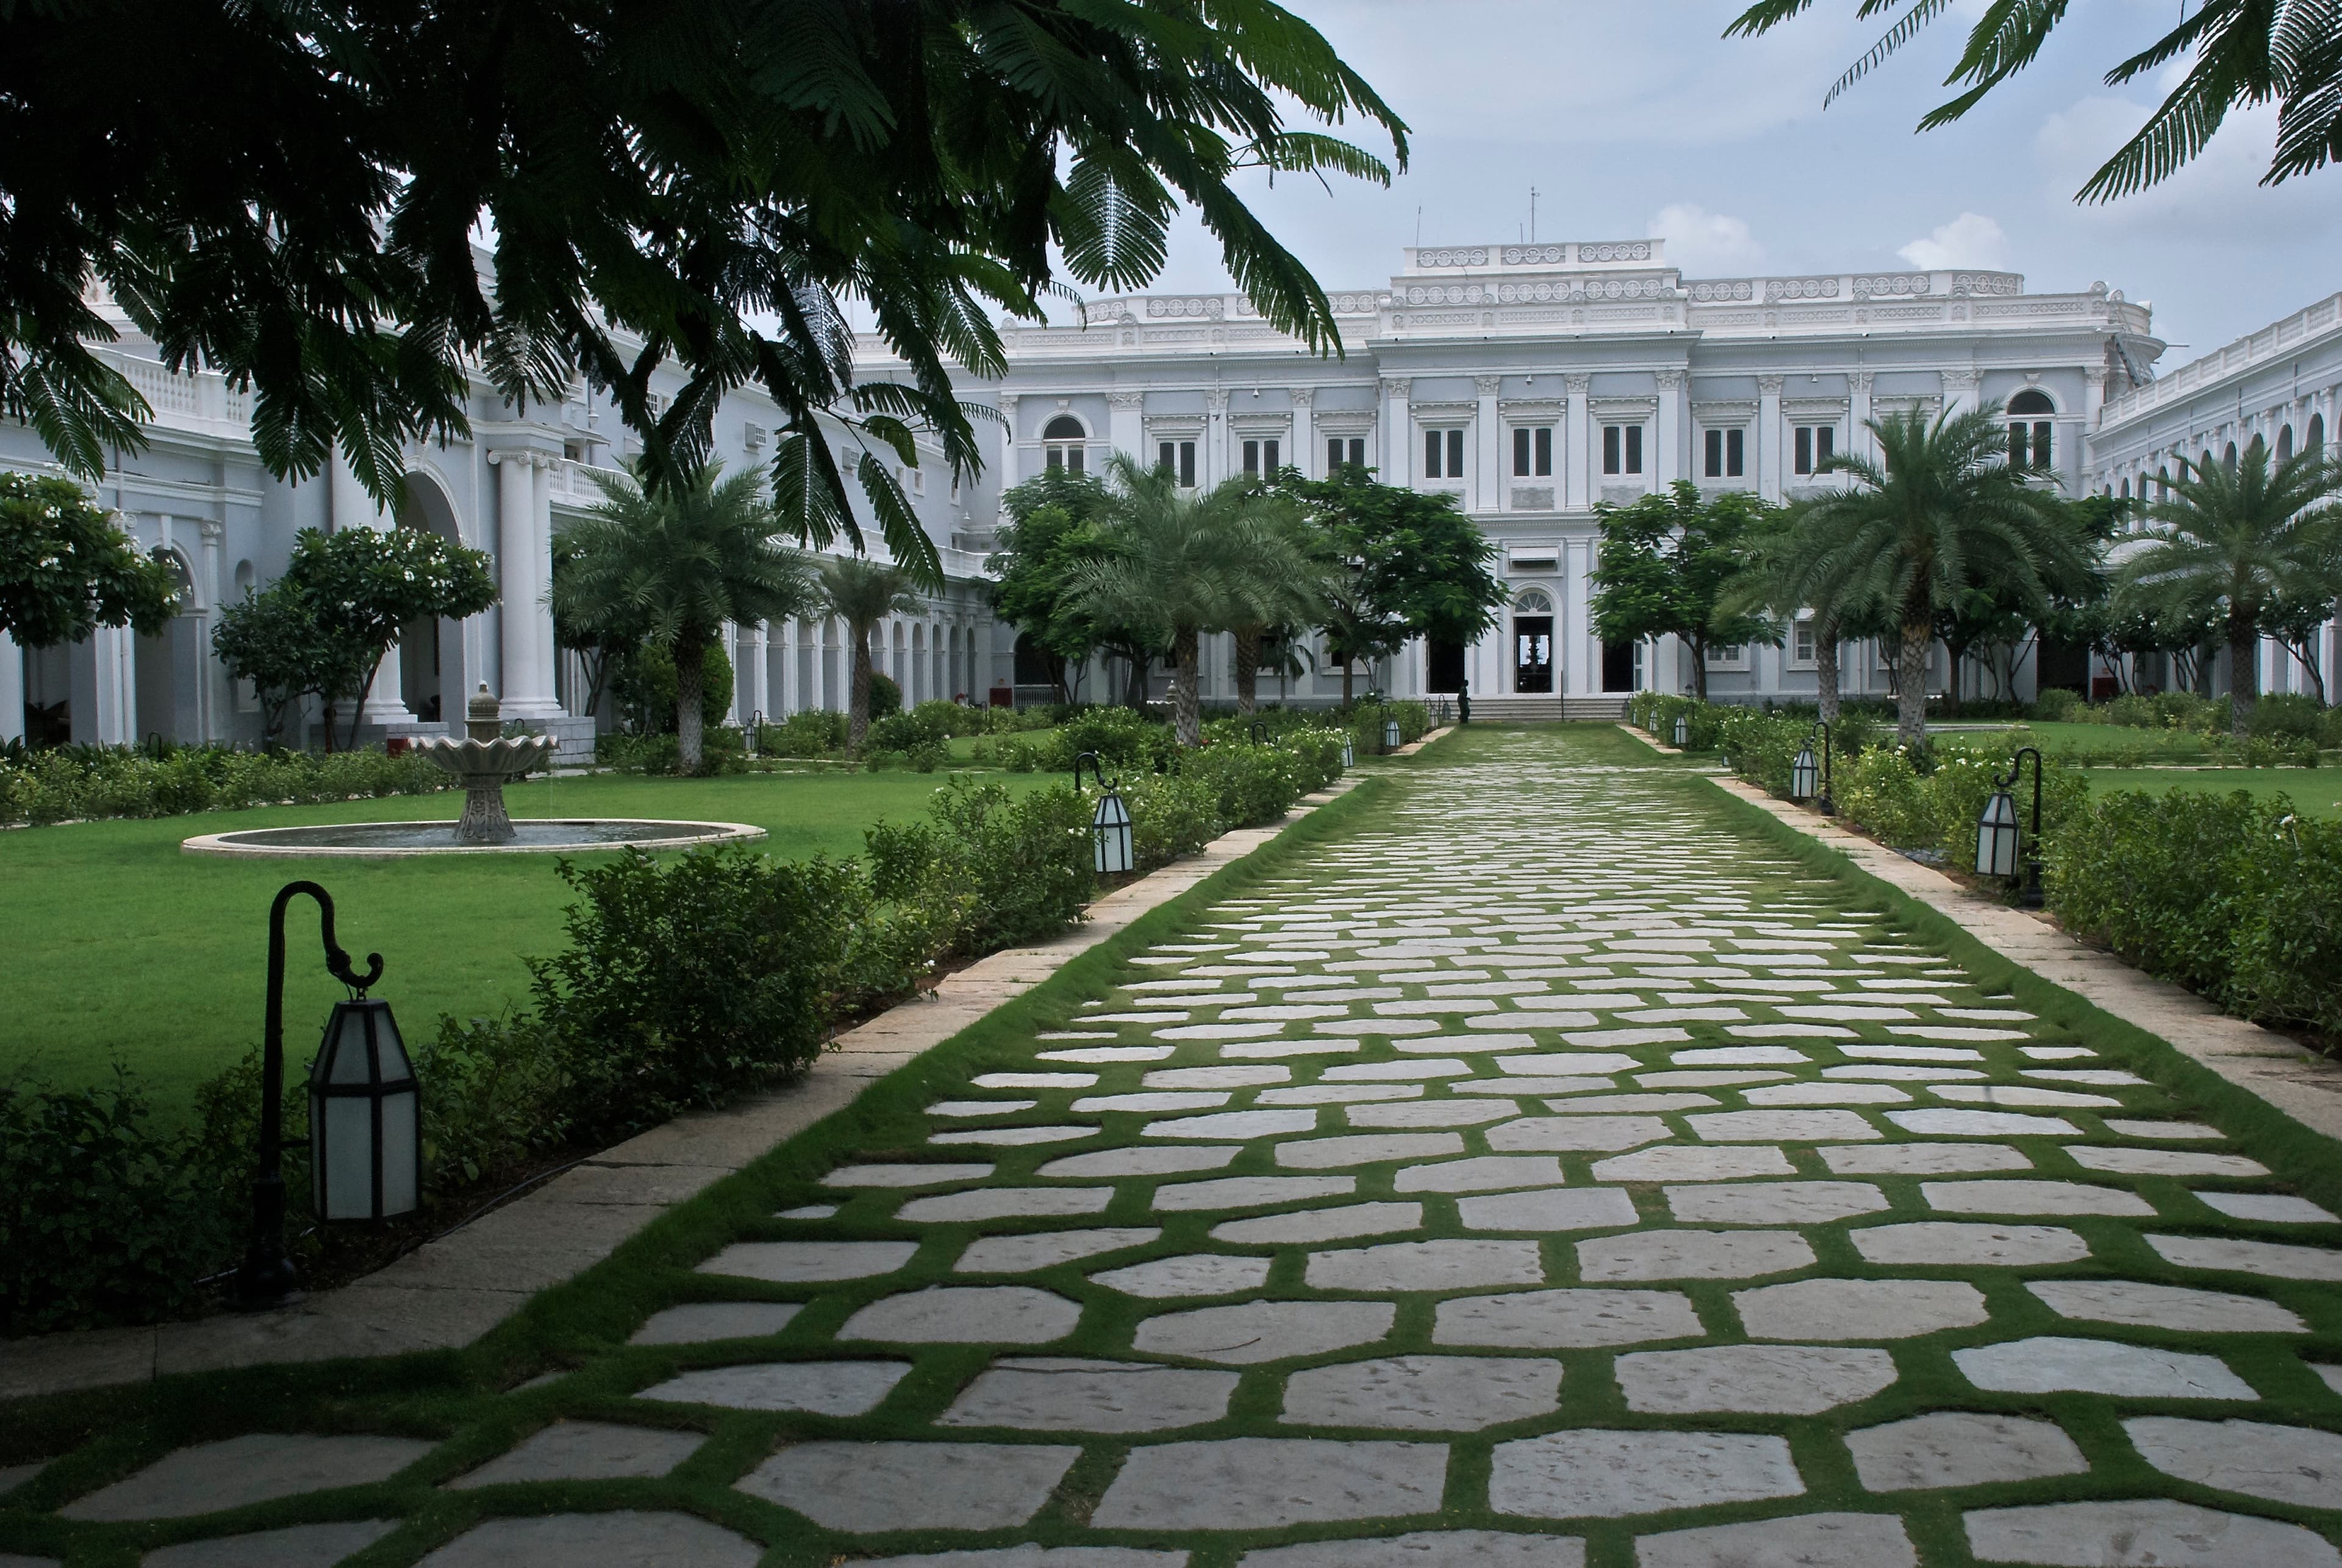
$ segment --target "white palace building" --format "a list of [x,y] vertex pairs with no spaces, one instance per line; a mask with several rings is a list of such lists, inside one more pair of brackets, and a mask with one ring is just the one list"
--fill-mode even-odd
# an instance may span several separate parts
[[[1813,472],[1830,453],[1863,448],[1865,420],[1890,412],[2006,404],[2013,440],[2053,466],[2069,494],[2137,494],[2183,455],[2217,458],[2260,435],[2281,454],[2323,444],[2342,390],[2342,295],[2162,376],[2149,309],[2100,283],[2073,293],[2029,293],[2017,274],[1963,270],[1686,279],[1655,240],[1414,247],[1386,285],[1331,294],[1346,354],[1321,358],[1263,322],[1241,295],[1129,295],[1090,302],[1080,324],[1006,327],[1007,375],[970,394],[999,407],[997,460],[975,484],[955,485],[931,446],[904,484],[947,570],[945,592],[878,630],[876,657],[912,699],[1041,693],[986,604],[984,568],[1003,487],[1059,464],[1097,473],[1113,451],[1170,464],[1186,484],[1287,464],[1321,477],[1334,463],[1369,464],[1385,481],[1453,494],[1495,543],[1509,596],[1496,628],[1471,648],[1414,647],[1359,681],[1403,696],[1469,688],[1492,711],[1612,714],[1636,688],[1688,689],[1687,654],[1674,644],[1603,645],[1586,611],[1599,501],[1626,501],[1679,479],[1786,501],[1839,480]],[[105,742],[255,738],[259,714],[208,653],[215,611],[280,571],[299,527],[426,526],[494,555],[505,603],[478,617],[412,630],[378,679],[365,718],[383,734],[436,730],[460,715],[457,694],[485,682],[516,716],[583,741],[593,733],[574,661],[557,653],[543,600],[553,534],[599,496],[588,475],[626,454],[623,426],[588,390],[519,414],[479,384],[469,439],[412,448],[404,505],[385,516],[342,468],[296,484],[268,478],[252,445],[246,397],[212,375],[166,375],[145,342],[117,319],[123,341],[106,350],[155,408],[148,450],[123,455],[95,490],[135,539],[183,577],[183,614],[158,637],[105,631],[72,647],[22,652],[0,638],[0,735]],[[843,705],[846,653],[835,622],[735,627],[736,718]],[[1811,694],[1814,649],[1803,629],[1784,647],[1725,650],[1711,657],[1710,692],[1725,700]],[[728,398],[716,425],[720,455],[732,467],[768,459],[775,414],[759,394]],[[2076,650],[2043,649],[2017,667],[2017,690],[2105,681]],[[1263,698],[1319,704],[1339,694],[1340,671],[1322,664],[1302,676],[1264,675]],[[54,471],[29,430],[0,424],[0,465]],[[1842,661],[1851,694],[1887,690],[1878,649],[1862,644]],[[1228,638],[1206,649],[1205,700],[1233,698]],[[2282,648],[2263,650],[2262,690],[2307,687]],[[1964,693],[1991,694],[1991,678],[1976,665],[1960,673]],[[864,375],[887,374],[882,349],[864,341]],[[2342,658],[2332,624],[2321,643],[2327,669]]]

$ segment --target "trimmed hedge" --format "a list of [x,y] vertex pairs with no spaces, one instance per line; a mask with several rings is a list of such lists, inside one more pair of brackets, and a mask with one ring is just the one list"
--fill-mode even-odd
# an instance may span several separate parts
[[416,754],[395,757],[375,749],[316,755],[299,752],[246,753],[216,746],[176,748],[156,754],[136,749],[76,745],[29,752],[17,745],[0,753],[0,824],[44,825],[75,819],[147,818],[209,811],[435,793],[454,786],[454,777]]

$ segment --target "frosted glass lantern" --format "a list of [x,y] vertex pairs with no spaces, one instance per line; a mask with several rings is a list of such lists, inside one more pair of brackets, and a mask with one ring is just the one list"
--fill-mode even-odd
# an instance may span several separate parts
[[1126,873],[1134,868],[1133,823],[1126,804],[1116,790],[1109,787],[1096,804],[1092,826],[1095,870],[1101,874]]
[[1977,823],[1976,870],[1979,876],[2013,879],[2017,875],[2021,833],[2012,793],[2001,788],[1989,796]]
[[335,1004],[308,1078],[314,1213],[325,1221],[379,1220],[411,1213],[418,1207],[421,1148],[418,1085],[390,1007],[380,1000],[360,997]]
[[1813,748],[1809,744],[1800,748],[1792,764],[1790,794],[1791,799],[1805,800],[1816,795],[1818,786],[1818,766]]

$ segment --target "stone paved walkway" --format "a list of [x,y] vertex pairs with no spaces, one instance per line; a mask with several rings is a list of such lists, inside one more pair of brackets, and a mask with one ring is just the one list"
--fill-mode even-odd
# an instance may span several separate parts
[[[772,1219],[716,1249],[614,1360],[632,1397],[552,1424],[443,1484],[505,1498],[496,1518],[402,1554],[379,1512],[244,1536],[226,1556],[149,1554],[152,1563],[522,1564],[811,1563],[866,1557],[904,1568],[1867,1568],[1971,1563],[2342,1568],[2342,1223],[2131,1071],[1994,995],[1848,895],[1729,830],[1696,784],[1584,732],[1479,732],[1410,776],[1396,802],[1147,954],[1014,1070],[982,1073],[936,1095],[924,1144],[846,1163]],[[423,1446],[344,1435],[331,1450],[238,1438],[236,1501],[376,1479]],[[184,1517],[206,1464],[226,1483],[229,1456],[192,1448],[64,1506],[77,1520]],[[733,1529],[658,1490],[714,1463]],[[581,1512],[575,1493],[494,1492],[545,1481],[600,1483],[614,1512]]]

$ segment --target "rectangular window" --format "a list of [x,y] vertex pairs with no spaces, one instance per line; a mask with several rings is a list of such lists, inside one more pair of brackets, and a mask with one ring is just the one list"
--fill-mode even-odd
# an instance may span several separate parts
[[1424,478],[1438,478],[1444,476],[1442,462],[1444,449],[1443,432],[1436,430],[1426,430],[1425,436]]
[[1529,476],[1531,473],[1532,434],[1528,427],[1516,427],[1513,434],[1513,474],[1516,476]]
[[1622,473],[1623,433],[1622,426],[1606,424],[1603,428],[1603,474],[1615,474]]
[[1464,476],[1464,443],[1465,432],[1460,429],[1452,429],[1445,432],[1446,448],[1448,477],[1460,479]]
[[1328,478],[1332,476],[1345,463],[1343,440],[1336,438],[1328,438],[1326,449],[1326,471]]
[[1638,474],[1643,472],[1642,451],[1644,431],[1641,425],[1625,426],[1626,472],[1630,474]]
[[1536,476],[1551,476],[1553,470],[1553,429],[1549,427],[1537,427],[1535,432],[1535,472]]
[[1273,472],[1280,466],[1280,442],[1271,438],[1263,443],[1264,473]]
[[1176,474],[1179,486],[1192,488],[1195,484],[1195,444],[1192,441],[1177,442],[1164,441],[1158,444],[1158,470]]
[[1552,475],[1553,432],[1552,427],[1516,427],[1514,432],[1513,453],[1513,474],[1521,477]]
[[1795,624],[1794,643],[1794,660],[1805,665],[1816,663],[1815,622],[1809,617],[1798,619]]
[[1464,478],[1464,431],[1460,429],[1429,429],[1425,432],[1425,462],[1423,477],[1429,479],[1442,478],[1459,479]]
[[1813,427],[1800,426],[1794,430],[1794,472],[1798,474],[1810,474],[1813,470]]
[[1745,431],[1736,428],[1726,432],[1726,474],[1729,477],[1739,477],[1744,475]]
[[1724,477],[1724,431],[1710,429],[1705,433],[1704,448],[1704,477]]
[[1261,471],[1261,443],[1256,440],[1247,440],[1243,443],[1242,468],[1247,476],[1257,476]]
[[1793,470],[1797,474],[1812,474],[1834,454],[1835,426],[1831,425],[1795,427]]

